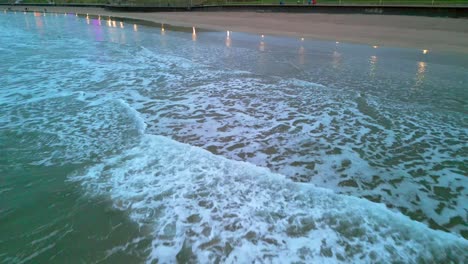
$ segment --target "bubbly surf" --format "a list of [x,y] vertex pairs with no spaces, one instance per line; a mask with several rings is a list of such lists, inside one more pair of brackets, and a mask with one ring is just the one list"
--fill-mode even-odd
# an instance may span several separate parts
[[[408,56],[403,59],[384,49],[378,54],[361,46],[339,46],[321,42],[297,43],[289,39],[274,39],[282,45],[276,46],[267,37],[260,48],[254,36],[233,32],[228,46],[222,33],[201,33],[194,41],[188,33],[155,30],[141,26],[117,28],[75,16],[44,16],[8,13],[0,15],[0,40],[2,53],[0,99],[0,146],[4,155],[0,155],[0,171],[5,183],[0,186],[0,245],[0,260],[20,263],[30,261],[65,261],[70,251],[82,261],[175,262],[331,262],[446,262],[463,263],[468,251],[466,239],[468,194],[466,173],[468,131],[465,104],[466,65],[455,59],[453,64],[433,58],[426,61],[409,51],[400,50]],[[86,252],[69,246],[77,242],[89,247]],[[36,224],[26,225],[14,219],[36,219]]]
[[238,263],[267,261],[273,263],[318,261],[326,263],[375,262],[384,262],[388,260],[406,262],[426,262],[463,261],[468,245],[464,239],[439,231],[430,230],[423,224],[413,221],[402,215],[388,210],[384,206],[361,199],[338,194],[308,184],[294,183],[282,176],[244,162],[229,160],[193,146],[182,144],[162,136],[144,135],[139,145],[73,176],[72,180],[79,181],[90,194],[110,197],[116,207],[129,213],[130,218],[142,226],[149,226],[154,237],[148,262],[172,263],[178,261]]

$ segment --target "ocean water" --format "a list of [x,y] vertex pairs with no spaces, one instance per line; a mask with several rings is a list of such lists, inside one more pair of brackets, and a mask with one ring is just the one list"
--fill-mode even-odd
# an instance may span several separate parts
[[409,49],[355,45],[335,42],[254,35],[235,32],[212,32],[199,29],[177,29],[168,25],[150,27],[127,22],[66,14],[10,13],[0,14],[0,243],[0,263],[251,263],[465,263],[468,257],[468,109],[468,59],[466,55]]

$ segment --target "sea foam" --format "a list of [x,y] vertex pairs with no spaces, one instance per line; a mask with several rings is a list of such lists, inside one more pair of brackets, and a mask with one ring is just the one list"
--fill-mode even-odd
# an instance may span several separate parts
[[202,263],[220,261],[227,263],[262,262],[280,263],[291,262],[333,262],[360,263],[398,261],[409,263],[418,262],[440,262],[447,261],[462,262],[467,257],[468,241],[450,234],[429,229],[424,224],[413,221],[401,214],[388,210],[385,206],[354,197],[342,195],[308,184],[295,183],[281,175],[245,162],[229,160],[200,148],[177,142],[165,137],[145,134],[138,145],[70,177],[74,181],[79,181],[89,194],[110,197],[115,207],[128,213],[131,219],[143,227],[149,227],[154,238],[147,262],[170,263],[177,261],[196,261]]

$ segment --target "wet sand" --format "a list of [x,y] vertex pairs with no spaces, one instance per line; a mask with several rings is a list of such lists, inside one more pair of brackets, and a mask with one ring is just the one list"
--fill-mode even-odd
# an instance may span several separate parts
[[[382,46],[415,48],[442,51],[448,51],[468,53],[468,19],[430,17],[382,15],[347,14],[320,14],[316,13],[308,14],[280,13],[234,12],[153,12],[149,13],[135,12],[113,12],[102,8],[80,7],[46,7],[48,12],[70,12],[82,14],[109,16],[144,20],[159,23],[170,24],[176,26],[197,27],[215,30],[225,30],[254,33],[269,35],[280,35],[365,44]],[[43,11],[45,7],[27,6],[30,11]],[[15,6],[15,10],[24,10],[25,6]],[[8,7],[2,5],[2,10]]]

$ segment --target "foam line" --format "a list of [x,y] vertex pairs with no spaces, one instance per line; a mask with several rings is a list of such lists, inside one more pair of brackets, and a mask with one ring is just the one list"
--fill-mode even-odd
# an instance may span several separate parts
[[388,210],[385,206],[354,197],[336,194],[329,190],[316,187],[310,184],[294,183],[283,176],[245,162],[233,161],[213,154],[200,148],[180,143],[162,136],[144,135],[139,145],[88,169],[83,173],[71,176],[72,181],[80,181],[90,194],[109,196],[117,209],[128,211],[131,219],[142,226],[150,225],[154,238],[148,263],[155,260],[161,263],[170,263],[182,259],[195,260],[202,263],[220,260],[227,263],[261,261],[280,263],[300,261],[329,262],[378,262],[399,261],[407,263],[418,262],[440,262],[448,260],[460,262],[467,257],[468,247],[467,241],[454,235],[429,229],[424,224],[413,221],[401,214]]

